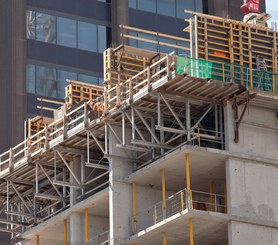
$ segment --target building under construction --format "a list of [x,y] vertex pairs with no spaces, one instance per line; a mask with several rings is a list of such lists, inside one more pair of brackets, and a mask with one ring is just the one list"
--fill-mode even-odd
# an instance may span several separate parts
[[[184,29],[187,39],[122,25],[122,40],[136,40],[163,45],[169,48],[184,50],[184,55],[158,52],[123,45],[104,51],[104,87],[96,86],[70,80],[65,92],[65,103],[54,112],[54,119],[39,117],[29,120],[25,140],[21,143],[0,155],[0,194],[5,207],[1,211],[5,218],[0,219],[1,231],[11,233],[11,241],[15,244],[85,244],[96,245],[141,244],[254,245],[258,244],[273,245],[278,243],[278,192],[277,188],[278,170],[278,60],[278,33],[264,25],[265,14],[251,24],[192,12],[188,27]],[[137,33],[142,33],[156,38],[144,38]]]

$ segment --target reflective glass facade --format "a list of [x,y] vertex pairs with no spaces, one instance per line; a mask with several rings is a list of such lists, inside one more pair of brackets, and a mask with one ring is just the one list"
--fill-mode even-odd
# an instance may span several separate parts
[[102,85],[103,81],[103,77],[94,76],[86,74],[58,69],[53,68],[51,67],[34,64],[27,64],[27,71],[26,76],[27,84],[26,88],[28,93],[36,94],[42,96],[48,97],[56,99],[63,99],[65,96],[65,88],[68,84],[67,79],[80,81],[98,85]]
[[183,12],[185,11],[183,10],[190,10],[198,12],[203,12],[203,5],[202,0],[129,0],[129,7],[135,9],[141,10],[158,14],[172,17],[181,18],[185,18],[189,16]]
[[27,39],[31,39],[48,43],[61,45],[63,46],[85,50],[94,52],[98,52],[102,53],[106,49],[108,45],[107,34],[110,30],[110,28],[106,26],[63,17],[51,15],[34,11],[28,10],[26,14],[27,18],[26,24],[27,24],[26,31],[27,29]]

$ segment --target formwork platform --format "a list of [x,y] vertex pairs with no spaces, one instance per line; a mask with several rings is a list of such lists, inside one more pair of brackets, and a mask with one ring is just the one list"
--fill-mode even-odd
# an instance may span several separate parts
[[[185,144],[221,149],[225,149],[223,109],[227,101],[231,101],[238,117],[237,106],[244,104],[246,109],[248,104],[256,94],[248,89],[253,87],[253,81],[247,83],[245,74],[235,79],[234,66],[228,65],[228,72],[224,62],[237,62],[253,71],[253,64],[249,66],[244,54],[246,47],[242,47],[242,53],[239,58],[236,44],[239,34],[235,23],[226,27],[226,21],[214,20],[206,20],[205,26],[210,26],[214,30],[203,35],[216,35],[205,39],[202,45],[202,34],[196,42],[200,46],[195,49],[199,57],[210,61],[196,59],[191,41],[192,57],[177,56],[173,53],[167,54],[122,45],[116,48],[107,49],[104,53],[104,86],[83,91],[82,86],[71,84],[71,88],[67,90],[66,103],[71,109],[66,111],[64,115],[29,137],[23,142],[0,155],[0,196],[5,206],[1,211],[8,217],[0,222],[9,225],[1,229],[18,235],[72,206],[70,195],[75,189],[75,199],[79,201],[106,188],[109,183],[109,163],[111,159],[122,157],[112,154],[109,139],[113,136],[116,140],[116,147],[126,152],[129,162],[134,164],[134,172]],[[225,44],[219,45],[226,38],[214,37],[228,34],[228,29],[233,27],[234,50],[226,50]],[[202,33],[206,16],[195,15],[196,30]],[[266,59],[268,67],[272,72],[277,70],[276,52],[273,57]],[[276,93],[276,78],[273,74],[270,93]],[[252,42],[254,48],[250,57],[261,47]],[[101,103],[101,109],[94,111],[94,106],[97,101]],[[222,53],[211,53],[216,48],[208,45],[216,45]],[[248,32],[248,38],[252,38],[252,28],[247,26]],[[238,125],[245,112],[233,122]],[[236,127],[235,140],[239,137],[239,126]],[[277,34],[267,29],[263,30],[273,33],[272,41]],[[275,107],[276,100],[270,98],[270,102]],[[193,31],[193,19],[189,29]],[[203,70],[211,65],[211,71]],[[204,44],[207,52],[201,51]]]

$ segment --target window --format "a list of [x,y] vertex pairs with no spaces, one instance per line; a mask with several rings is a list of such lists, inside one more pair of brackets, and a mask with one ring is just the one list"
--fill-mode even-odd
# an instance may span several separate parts
[[64,99],[65,95],[65,87],[70,83],[66,82],[67,79],[74,80],[78,80],[82,82],[94,84],[98,85],[103,83],[103,77],[93,76],[81,73],[77,74],[77,72],[66,71],[44,66],[37,65],[31,64],[27,64],[26,85],[26,89],[28,93],[32,93],[48,97]]
[[161,0],[157,1],[157,13],[163,15],[175,17],[175,0]]
[[98,28],[98,52],[103,52],[107,47],[107,28],[104,26],[99,25]]
[[26,35],[28,39],[36,39],[36,30],[35,32],[36,26],[36,13],[33,11],[26,11]]
[[138,9],[150,12],[156,13],[156,0],[139,0],[138,2],[137,0]]
[[190,10],[199,12],[203,12],[202,0],[129,0],[129,8],[139,9],[145,11],[151,12],[167,16],[175,17],[180,18],[185,18],[190,17],[189,15],[184,13],[184,10]]
[[67,18],[59,17],[33,11],[26,11],[26,38],[49,43],[58,44],[64,46],[86,50],[93,52],[103,52],[107,47],[107,32],[111,30],[106,26],[85,22]]
[[137,7],[137,3],[136,5],[137,1],[135,0],[129,0],[129,8],[135,8],[136,10]]
[[66,81],[68,79],[73,80],[77,80],[77,74],[75,73],[66,71],[58,70],[57,73],[57,87],[58,91],[57,96],[58,98],[63,99],[65,98],[65,87],[70,84]]
[[99,84],[98,81],[98,77],[91,76],[83,74],[78,74],[78,81],[84,82],[87,83],[94,84],[98,85]]
[[35,93],[36,91],[36,85],[35,80],[36,82],[35,73],[36,75],[35,68],[36,70],[35,65],[28,64],[27,66],[26,77],[27,75],[26,80],[26,89],[28,93]]
[[78,48],[81,49],[87,50],[96,52],[97,50],[97,25],[78,21]]
[[56,43],[56,17],[51,15],[40,13],[36,13],[36,40],[45,42],[50,43]]
[[56,85],[56,74],[55,69],[53,69],[41,66],[36,66],[36,92],[37,94],[49,97],[56,97],[57,88]]
[[[156,44],[143,41],[138,41],[138,48],[146,49],[154,51],[157,51],[157,46]],[[147,34],[142,34],[138,33],[138,37],[144,38],[147,39],[156,40],[155,37]]]
[[76,22],[75,20],[59,17],[57,17],[57,44],[60,44],[64,46],[72,47],[76,47]]

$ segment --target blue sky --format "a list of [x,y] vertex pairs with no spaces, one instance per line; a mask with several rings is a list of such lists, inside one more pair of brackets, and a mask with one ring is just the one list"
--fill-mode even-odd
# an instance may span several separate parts
[[273,16],[272,17],[271,21],[273,21],[273,20],[277,22],[278,24],[278,1],[276,0],[266,0],[267,13],[269,13]]

